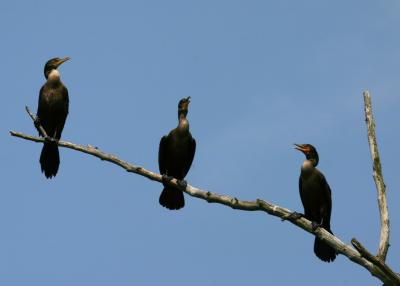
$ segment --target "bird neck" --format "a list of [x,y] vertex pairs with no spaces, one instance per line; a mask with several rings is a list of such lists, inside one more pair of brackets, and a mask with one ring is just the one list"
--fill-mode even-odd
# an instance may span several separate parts
[[57,84],[61,82],[60,78],[60,74],[58,70],[56,69],[54,69],[50,71],[47,78],[47,82],[53,84]]
[[179,116],[178,131],[186,133],[189,131],[189,123],[186,117],[186,114],[182,113]]
[[313,167],[315,168],[318,164],[318,160],[315,158],[311,158],[307,160],[310,161]]
[[312,159],[306,159],[303,163],[301,167],[301,173],[306,176],[310,174],[314,171],[316,165],[314,160]]

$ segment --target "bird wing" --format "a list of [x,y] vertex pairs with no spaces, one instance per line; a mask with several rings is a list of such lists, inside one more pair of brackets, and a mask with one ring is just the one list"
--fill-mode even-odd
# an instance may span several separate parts
[[38,103],[37,116],[40,120],[44,115],[44,86],[42,86],[39,93]]
[[62,105],[63,112],[60,115],[60,121],[57,127],[56,134],[56,139],[60,139],[65,123],[69,110],[69,102],[68,89],[64,86],[62,86],[61,94],[62,100],[63,107]]
[[321,189],[322,194],[324,197],[323,201],[325,202],[326,206],[325,213],[322,214],[325,227],[330,228],[330,220],[331,216],[332,204],[331,190],[329,185],[324,175],[320,172],[318,172],[319,175],[320,185],[323,186],[322,191]]
[[331,203],[331,190],[329,185],[324,175],[318,170],[318,175],[321,187],[322,186],[324,186],[324,193],[323,193],[325,197],[326,201],[330,201]]
[[300,175],[299,180],[299,191],[302,204],[304,208],[304,213],[305,211],[304,216],[305,214],[306,218],[309,218],[308,213],[306,213],[306,210],[304,206],[305,206],[305,202],[303,200],[304,196],[303,195],[302,183],[302,179]]
[[185,177],[190,168],[194,158],[196,147],[196,140],[192,137],[190,136],[189,146],[188,151],[187,161],[185,162],[184,171],[183,169],[184,175]]
[[160,141],[159,145],[158,160],[159,166],[159,170],[161,174],[166,174],[167,169],[166,171],[167,152],[168,138],[167,136],[163,136]]
[[[37,116],[38,117],[43,128],[44,128],[47,134],[48,131],[47,127],[48,119],[48,106],[46,100],[46,89],[44,84],[40,89],[38,101]],[[38,129],[38,132],[40,136],[42,135],[40,131]]]
[[68,114],[69,110],[69,97],[68,90],[64,85],[62,91],[62,96],[65,109],[66,113],[66,115]]

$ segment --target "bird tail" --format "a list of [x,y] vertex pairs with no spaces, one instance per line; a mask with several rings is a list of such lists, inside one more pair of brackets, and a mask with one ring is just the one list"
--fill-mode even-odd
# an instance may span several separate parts
[[183,208],[185,203],[184,200],[184,196],[182,191],[175,188],[171,187],[164,186],[164,188],[160,196],[159,201],[160,204],[168,209],[173,210],[177,210]]
[[[332,262],[336,259],[337,254],[336,250],[330,246],[325,242],[319,238],[315,236],[314,247],[314,252],[318,258],[325,262]],[[333,234],[329,227],[327,228],[324,227],[329,233]]]
[[58,146],[56,144],[52,143],[44,143],[41,153],[40,158],[41,171],[45,174],[46,178],[51,178],[55,176],[56,176],[59,167],[60,161]]

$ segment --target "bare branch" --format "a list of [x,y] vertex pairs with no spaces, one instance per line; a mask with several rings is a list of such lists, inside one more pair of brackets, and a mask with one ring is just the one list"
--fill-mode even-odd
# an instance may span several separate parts
[[[383,180],[382,171],[376,141],[370,96],[368,92],[364,92],[365,109],[366,119],[368,130],[368,136],[373,164],[374,177],[378,192],[378,199],[381,217],[381,238],[379,252],[377,257],[374,256],[353,237],[352,243],[356,250],[322,228],[318,228],[314,231],[312,227],[311,222],[303,217],[299,218],[294,218],[291,211],[285,208],[270,203],[264,200],[258,199],[255,201],[244,201],[225,195],[221,195],[207,191],[188,185],[184,190],[188,195],[202,199],[210,203],[216,203],[228,206],[232,208],[247,211],[261,211],[280,218],[283,220],[288,220],[293,224],[306,231],[315,235],[324,241],[332,247],[339,253],[368,270],[371,274],[379,279],[387,285],[400,285],[400,276],[395,273],[385,262],[389,244],[389,223],[385,191],[385,186]],[[55,141],[58,146],[67,148],[91,155],[119,166],[129,172],[135,173],[157,182],[162,182],[162,176],[138,166],[124,161],[113,155],[102,152],[96,147],[89,145],[87,147],[65,141]],[[45,138],[31,136],[18,132],[10,131],[11,135],[17,137],[36,142],[43,143],[52,139],[48,137],[44,129],[40,124],[39,120],[31,113],[28,107],[25,108],[34,122],[35,126]],[[176,179],[172,179],[168,184],[177,188],[181,188]]]
[[368,132],[368,139],[373,165],[373,176],[377,190],[379,210],[380,212],[380,223],[381,223],[379,248],[378,252],[377,257],[385,262],[389,246],[390,225],[389,220],[388,208],[387,204],[386,195],[385,185],[382,172],[382,168],[380,160],[376,138],[375,129],[375,124],[372,112],[372,105],[370,96],[368,90],[363,92],[364,101],[364,105],[366,121]]
[[[229,196],[217,194],[188,185],[184,191],[190,196],[199,198],[211,203],[216,203],[228,206],[232,208],[247,211],[261,211],[280,218],[283,220],[288,220],[295,225],[310,233],[312,233],[325,241],[339,253],[347,257],[352,261],[367,269],[371,274],[379,279],[387,285],[400,285],[400,278],[396,276],[395,278],[391,277],[380,268],[372,262],[362,256],[356,250],[322,228],[317,228],[314,232],[310,221],[304,218],[291,219],[291,211],[285,208],[270,203],[264,200],[259,199],[255,201],[243,201]],[[113,155],[102,152],[97,148],[90,145],[86,147],[76,144],[64,141],[57,141],[58,146],[67,148],[92,155],[102,160],[108,161],[125,169],[126,171],[135,173],[157,182],[162,182],[162,175],[152,172],[141,167],[124,161]],[[10,135],[35,142],[44,143],[46,139],[23,134],[18,132],[10,131]],[[177,188],[180,188],[175,178],[167,183]]]
[[357,239],[353,238],[351,241],[352,245],[357,249],[360,254],[375,265],[379,267],[383,272],[394,280],[399,279],[399,276],[394,272],[393,272],[387,264],[376,256],[372,255]]
[[30,110],[28,106],[25,106],[25,109],[29,116],[30,116],[34,123],[34,125],[40,134],[45,138],[49,138],[49,137],[46,132],[42,125],[41,126],[39,118],[34,115]]

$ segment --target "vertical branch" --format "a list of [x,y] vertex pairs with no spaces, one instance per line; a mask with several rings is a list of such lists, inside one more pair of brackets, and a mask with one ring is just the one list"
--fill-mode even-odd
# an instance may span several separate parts
[[382,168],[379,155],[376,139],[375,128],[375,124],[372,112],[372,105],[370,96],[368,90],[363,92],[364,101],[364,105],[366,121],[368,132],[368,140],[372,159],[373,163],[373,176],[375,183],[377,191],[381,225],[379,249],[377,257],[385,262],[387,254],[389,245],[389,235],[390,231],[389,224],[389,218],[385,186],[382,173]]

